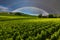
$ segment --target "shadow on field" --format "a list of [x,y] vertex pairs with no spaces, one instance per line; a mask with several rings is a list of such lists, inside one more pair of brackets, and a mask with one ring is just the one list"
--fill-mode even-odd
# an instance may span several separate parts
[[0,21],[3,21],[1,22],[6,21],[18,20],[23,20],[34,19],[32,18],[20,18],[8,19],[10,18],[6,19],[8,18],[4,19],[6,18],[2,19],[0,17]]

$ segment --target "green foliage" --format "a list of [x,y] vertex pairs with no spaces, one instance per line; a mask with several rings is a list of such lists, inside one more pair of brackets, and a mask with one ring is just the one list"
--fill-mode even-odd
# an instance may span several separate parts
[[60,18],[60,13],[59,15],[55,14],[50,14],[46,16],[42,16],[42,14],[40,14],[39,13],[38,18]]
[[15,15],[24,15],[22,13],[18,12],[16,12]]
[[41,18],[42,18],[42,14],[39,14],[38,17]]
[[[5,16],[0,18],[0,40],[57,40],[60,37],[60,19],[59,18],[56,19],[56,18],[51,19],[51,18],[41,18],[41,19],[38,19],[38,18],[31,18],[31,17],[27,17],[27,18],[26,17],[21,17],[21,16],[8,16],[6,17]],[[2,21],[2,20],[6,20],[6,21]],[[14,17],[16,17],[15,19]],[[56,20],[57,20],[57,23]],[[5,17],[5,18],[4,18]],[[18,18],[19,17],[19,18]],[[8,21],[7,21],[8,20]]]
[[53,14],[49,14],[48,17],[50,18],[54,18]]

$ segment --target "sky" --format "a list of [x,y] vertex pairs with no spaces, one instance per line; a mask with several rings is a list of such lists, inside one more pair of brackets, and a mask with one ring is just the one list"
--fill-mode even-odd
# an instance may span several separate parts
[[26,7],[34,7],[42,9],[49,13],[60,13],[60,0],[0,0],[0,11],[13,11],[19,8]]

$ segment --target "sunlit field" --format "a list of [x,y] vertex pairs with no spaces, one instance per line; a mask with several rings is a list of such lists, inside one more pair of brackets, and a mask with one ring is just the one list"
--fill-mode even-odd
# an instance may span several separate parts
[[31,17],[17,16],[0,16],[0,40],[60,40],[60,18],[43,18]]

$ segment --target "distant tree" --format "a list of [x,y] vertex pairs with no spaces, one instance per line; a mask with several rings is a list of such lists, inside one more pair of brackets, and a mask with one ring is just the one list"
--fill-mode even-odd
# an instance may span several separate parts
[[42,14],[39,14],[38,17],[41,18],[42,16]]
[[57,17],[60,18],[60,16]]
[[15,15],[22,15],[22,13],[18,12],[16,12]]
[[11,12],[7,13],[10,14],[14,14]]
[[60,17],[54,16],[54,18],[58,18]]
[[50,18],[54,18],[54,15],[53,14],[49,14],[48,17]]

